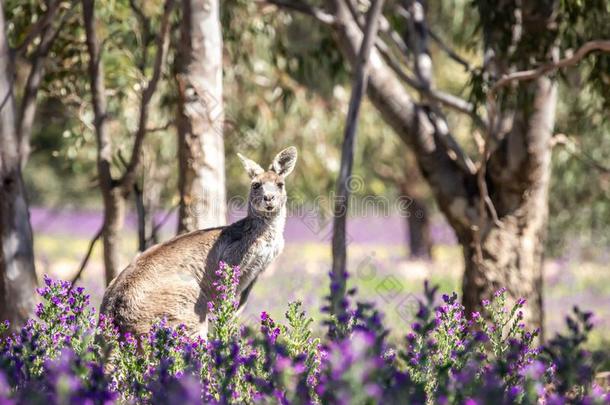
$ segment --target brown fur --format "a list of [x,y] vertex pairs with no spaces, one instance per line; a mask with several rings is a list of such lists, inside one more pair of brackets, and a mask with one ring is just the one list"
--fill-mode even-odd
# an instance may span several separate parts
[[163,318],[171,325],[184,324],[191,335],[201,334],[205,336],[207,332],[207,305],[214,292],[212,284],[216,278],[215,273],[221,260],[230,265],[240,265],[242,272],[238,292],[241,296],[240,307],[244,304],[258,276],[283,249],[283,234],[286,212],[286,193],[283,186],[284,178],[292,171],[296,158],[296,149],[292,147],[280,152],[266,173],[255,163],[240,156],[253,183],[249,198],[248,216],[228,226],[196,231],[176,237],[162,244],[152,247],[140,255],[111,282],[103,298],[101,312],[111,316],[121,331],[138,334],[147,333],[153,323]]

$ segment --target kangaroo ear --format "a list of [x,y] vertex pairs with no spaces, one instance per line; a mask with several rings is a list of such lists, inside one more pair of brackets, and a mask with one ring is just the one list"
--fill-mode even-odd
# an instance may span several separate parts
[[274,172],[279,175],[286,176],[290,174],[293,170],[296,163],[297,157],[297,150],[293,145],[283,150],[277,154],[269,168],[269,170]]
[[249,159],[245,157],[239,153],[237,153],[237,155],[241,161],[246,171],[250,178],[253,178],[258,175],[264,172],[263,168],[258,164],[252,160]]

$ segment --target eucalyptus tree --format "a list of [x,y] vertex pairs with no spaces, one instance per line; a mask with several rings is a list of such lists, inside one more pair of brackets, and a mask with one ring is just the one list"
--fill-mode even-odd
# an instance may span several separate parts
[[223,44],[221,30],[219,0],[182,0],[181,32],[175,64],[178,99],[177,127],[178,131],[178,151],[180,200],[178,226],[178,232],[186,232],[226,224],[225,155],[223,133],[224,128],[223,75]]
[[[119,250],[124,222],[127,199],[134,190],[141,163],[145,138],[150,129],[149,125],[151,104],[163,75],[168,52],[171,23],[175,2],[171,0],[166,0],[160,8],[158,30],[155,34],[151,34],[150,19],[135,1],[125,2],[117,2],[111,10],[117,14],[110,16],[115,19],[119,18],[118,12],[127,10],[132,22],[140,22],[141,38],[135,42],[140,50],[138,60],[133,60],[133,53],[129,53],[131,65],[135,63],[139,71],[137,83],[132,86],[139,90],[136,125],[133,134],[130,156],[125,159],[117,149],[116,129],[110,128],[113,123],[108,107],[106,80],[104,69],[106,61],[116,62],[116,54],[104,57],[104,46],[116,39],[118,52],[132,52],[122,41],[133,39],[130,30],[120,24],[116,31],[119,35],[115,38],[106,32],[104,37],[100,37],[96,13],[99,7],[105,14],[109,12],[93,0],[82,0],[82,7],[88,57],[88,75],[97,144],[97,157],[98,179],[104,205],[104,216],[101,236],[103,241],[105,274],[107,284],[119,274]],[[113,164],[117,156],[123,166],[118,175],[114,174]],[[151,63],[147,58],[150,45],[154,47],[155,55]],[[118,91],[127,92],[126,88],[119,88]]]
[[[506,287],[513,298],[523,297],[529,301],[526,321],[541,328],[543,323],[542,287],[542,263],[548,213],[548,197],[557,95],[557,70],[583,61],[592,91],[610,95],[608,81],[603,80],[608,71],[609,57],[597,51],[610,51],[608,2],[595,0],[582,2],[495,1],[479,0],[473,2],[474,8],[463,2],[453,2],[454,15],[468,15],[476,29],[469,44],[481,57],[474,68],[438,35],[439,27],[428,24],[427,13],[429,4],[419,0],[389,2],[385,10],[387,17],[382,19],[381,36],[371,57],[368,96],[384,119],[414,152],[419,166],[441,210],[454,230],[463,249],[465,268],[463,283],[463,301],[468,311],[474,311],[499,288]],[[324,0],[322,9],[306,2],[268,0],[273,4],[308,14],[329,27],[347,62],[355,68],[364,27],[365,1]],[[435,79],[437,70],[430,50],[432,41],[468,70],[468,79],[464,84],[470,94],[467,99],[440,89]],[[455,137],[452,124],[446,117],[448,111],[458,112],[471,120],[473,141],[479,148],[469,154]]]
[[35,306],[34,291],[37,282],[34,263],[33,240],[27,197],[22,174],[30,153],[30,142],[38,103],[37,98],[45,73],[47,57],[66,21],[73,13],[74,3],[55,0],[42,4],[38,2],[20,2],[7,1],[0,5],[0,195],[0,319],[9,319],[15,328],[29,316]]

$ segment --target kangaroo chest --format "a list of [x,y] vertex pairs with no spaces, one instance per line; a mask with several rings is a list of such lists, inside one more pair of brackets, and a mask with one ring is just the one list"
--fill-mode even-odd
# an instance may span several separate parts
[[241,264],[242,272],[242,281],[246,283],[250,282],[268,267],[271,263],[281,252],[284,245],[284,241],[282,236],[272,234],[253,243]]

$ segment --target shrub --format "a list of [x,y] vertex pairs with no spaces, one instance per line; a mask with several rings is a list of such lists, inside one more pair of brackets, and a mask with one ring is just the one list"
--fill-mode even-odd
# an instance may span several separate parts
[[380,313],[370,304],[353,303],[355,291],[344,301],[345,314],[340,323],[330,315],[327,320],[328,332],[324,338],[315,337],[311,329],[312,321],[297,302],[288,304],[285,325],[276,322],[263,311],[258,330],[239,325],[235,317],[240,269],[221,263],[218,271],[217,296],[210,306],[210,331],[207,339],[189,337],[183,327],[172,328],[162,319],[144,336],[120,335],[110,319],[96,315],[82,289],[45,277],[45,286],[37,291],[42,299],[35,316],[18,332],[0,340],[0,403],[82,404],[131,403],[171,404],[211,403],[215,404],[252,403],[305,404],[327,403],[338,404],[410,403],[469,404],[497,403],[600,404],[610,402],[610,397],[592,384],[593,370],[591,356],[581,348],[591,328],[590,314],[576,309],[567,321],[568,332],[551,339],[545,347],[535,347],[536,331],[530,332],[522,322],[523,299],[507,308],[506,291],[500,290],[491,302],[484,303],[485,313],[467,318],[456,294],[442,296],[439,304],[436,289],[426,284],[411,330],[400,344],[390,344]]

